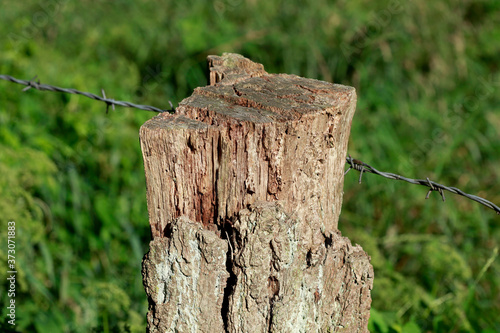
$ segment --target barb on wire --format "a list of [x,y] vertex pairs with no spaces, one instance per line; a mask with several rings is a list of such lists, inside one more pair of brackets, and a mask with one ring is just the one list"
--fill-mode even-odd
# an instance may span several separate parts
[[[45,84],[41,84],[39,80],[36,80],[37,76],[28,81],[18,79],[8,75],[0,75],[0,79],[27,86],[22,91],[26,91],[32,88],[39,90],[45,90],[73,94],[82,95],[86,97],[106,103],[106,112],[108,112],[110,104],[114,109],[115,105],[133,108],[161,113],[165,112],[174,113],[173,107],[168,110],[160,109],[152,106],[135,104],[130,102],[123,101],[119,101],[112,99],[107,99],[103,89],[102,92],[102,97],[91,93],[79,91],[75,89],[67,88],[62,88],[50,85]],[[171,102],[169,101],[170,105],[172,106]]]
[[425,186],[430,188],[425,198],[428,199],[431,192],[436,190],[441,196],[443,201],[445,201],[444,190],[460,195],[477,202],[495,211],[500,215],[500,207],[485,199],[471,194],[468,194],[455,187],[449,187],[432,181],[427,178],[424,180],[407,178],[403,176],[391,173],[382,172],[359,160],[353,158],[349,155],[346,161],[349,165],[349,167],[344,174],[345,175],[352,169],[356,170],[360,172],[359,183],[361,182],[363,172],[373,173],[389,179],[400,180],[413,184]]

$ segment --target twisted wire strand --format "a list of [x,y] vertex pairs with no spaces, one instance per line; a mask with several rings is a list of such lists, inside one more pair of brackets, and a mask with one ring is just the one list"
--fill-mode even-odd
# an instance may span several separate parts
[[[428,199],[431,191],[438,191],[442,197],[445,202],[444,190],[466,197],[471,200],[475,201],[495,211],[500,215],[500,208],[491,202],[481,197],[466,193],[455,187],[450,187],[431,181],[427,177],[426,180],[418,179],[413,179],[392,173],[382,172],[363,162],[353,158],[349,155],[346,161],[350,166],[345,172],[345,176],[352,168],[360,172],[359,183],[361,183],[363,172],[373,173],[389,179],[400,180],[413,184],[425,186],[430,188],[425,199]],[[0,75],[0,79],[27,86],[22,91],[26,91],[32,88],[43,91],[44,90],[73,94],[82,95],[86,97],[106,103],[106,113],[111,105],[114,109],[115,105],[162,113],[165,112],[174,113],[175,111],[170,100],[171,109],[160,109],[152,106],[136,104],[130,102],[122,101],[107,98],[103,89],[102,91],[103,97],[91,93],[79,91],[71,88],[64,88],[40,83],[36,76],[30,80],[21,80],[8,75]]]
[[413,179],[392,173],[382,172],[363,162],[353,158],[350,156],[345,161],[350,165],[343,175],[345,175],[352,169],[360,171],[359,183],[361,183],[362,174],[365,172],[376,174],[389,179],[400,180],[413,184],[425,186],[430,188],[425,199],[428,199],[431,192],[434,191],[438,191],[445,202],[444,190],[452,193],[460,195],[477,202],[495,211],[500,216],[500,208],[491,202],[481,197],[463,192],[463,191],[455,187],[450,187],[431,181],[427,177],[425,180],[419,179]]
[[129,102],[123,101],[119,101],[112,99],[107,98],[103,89],[102,91],[103,97],[91,93],[79,91],[75,89],[69,88],[63,88],[46,84],[42,84],[39,80],[36,80],[36,76],[32,79],[28,81],[18,79],[8,75],[0,75],[0,79],[27,86],[22,91],[26,91],[32,88],[39,90],[45,90],[73,94],[82,95],[86,97],[106,103],[106,112],[108,112],[109,106],[113,106],[113,110],[115,105],[133,108],[161,113],[165,112],[174,113],[174,111],[171,103],[170,102],[172,109],[160,109],[152,106],[136,104]]

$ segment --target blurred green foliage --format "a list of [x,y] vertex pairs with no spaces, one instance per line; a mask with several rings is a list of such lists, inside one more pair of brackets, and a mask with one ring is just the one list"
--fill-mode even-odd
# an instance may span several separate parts
[[[500,2],[495,0],[385,1],[263,1],[259,0],[177,1],[31,1],[7,1],[0,12],[0,72],[27,80],[37,74],[42,82],[97,93],[104,88],[108,97],[166,108],[190,95],[193,88],[206,84],[206,55],[237,52],[265,65],[268,72],[284,72],[354,86],[358,94],[358,107],[352,126],[349,154],[378,168],[416,178],[429,178],[500,203],[500,96]],[[16,220],[17,306],[17,330],[21,332],[144,332],[147,303],[141,280],[141,261],[150,240],[144,178],[138,136],[139,126],[155,114],[137,110],[120,108],[106,116],[105,105],[83,97],[30,90],[22,94],[20,86],[1,81],[0,86],[0,248],[6,249],[6,221]],[[427,202],[424,189],[366,174],[362,186],[351,172],[345,179],[344,205],[339,225],[343,233],[370,253],[375,272],[370,328],[371,332],[500,332],[500,266],[497,255],[500,238],[499,216],[480,205],[450,194],[444,204],[435,192]],[[7,300],[3,283],[0,290],[3,305]],[[6,262],[6,250],[1,250],[0,262]],[[1,329],[9,327],[2,316]],[[5,269],[0,272],[0,278],[5,281]]]

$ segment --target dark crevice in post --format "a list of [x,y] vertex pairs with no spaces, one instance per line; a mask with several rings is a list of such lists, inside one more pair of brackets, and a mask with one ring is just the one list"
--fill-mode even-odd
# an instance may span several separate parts
[[272,295],[269,300],[270,304],[269,311],[268,332],[272,333],[273,313],[274,302],[279,298],[279,294],[280,286],[279,280],[275,277],[271,275],[268,279],[268,286]]
[[332,235],[329,235],[327,238],[325,235],[325,246],[327,249],[332,246],[333,242],[333,238]]
[[163,237],[167,238],[171,238],[172,237],[173,229],[173,225],[172,223],[168,223],[165,227],[163,231]]
[[[220,169],[218,164],[216,167],[215,159],[214,155],[213,160],[214,165],[213,166],[214,173],[213,186],[213,200],[214,205],[213,216],[213,223],[218,229],[222,229],[219,224],[219,215],[220,199],[218,195],[219,179],[220,173]],[[216,149],[217,160],[219,164],[222,160],[222,154],[223,156],[222,147],[222,139],[220,135],[217,139],[217,145],[212,149]]]
[[312,266],[312,253],[311,249],[309,249],[306,256],[306,263],[308,268]]
[[226,254],[226,269],[229,274],[229,276],[226,282],[221,310],[221,314],[224,326],[225,332],[229,332],[228,325],[230,309],[229,306],[229,299],[232,294],[237,283],[237,277],[233,270],[233,258],[234,254],[233,249],[236,244],[231,245],[231,241],[233,234],[234,230],[231,224],[226,222],[222,225],[220,234],[222,239],[226,239],[229,243],[228,250]]

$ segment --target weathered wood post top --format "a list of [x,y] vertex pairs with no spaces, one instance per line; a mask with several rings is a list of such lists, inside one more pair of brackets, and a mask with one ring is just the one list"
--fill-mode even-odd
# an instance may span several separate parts
[[148,332],[286,332],[367,331],[373,271],[365,252],[340,235],[337,227],[342,201],[344,168],[347,144],[356,103],[355,88],[286,74],[268,74],[262,66],[236,54],[224,54],[220,56],[209,56],[210,85],[195,89],[192,95],[181,102],[173,115],[165,113],[151,119],[141,127],[140,136],[146,176],[149,218],[153,240],[143,262],[143,278],[149,301]]
[[181,102],[174,115],[162,114],[145,123],[141,130],[141,142],[144,156],[148,186],[148,204],[153,237],[163,237],[166,225],[174,218],[183,215],[204,225],[218,225],[248,205],[258,201],[282,201],[287,211],[309,220],[318,219],[318,229],[327,234],[336,229],[342,200],[343,169],[348,138],[356,103],[355,88],[286,74],[268,74],[261,65],[235,54],[226,54],[221,57],[209,56],[210,86],[196,88],[192,96]]

